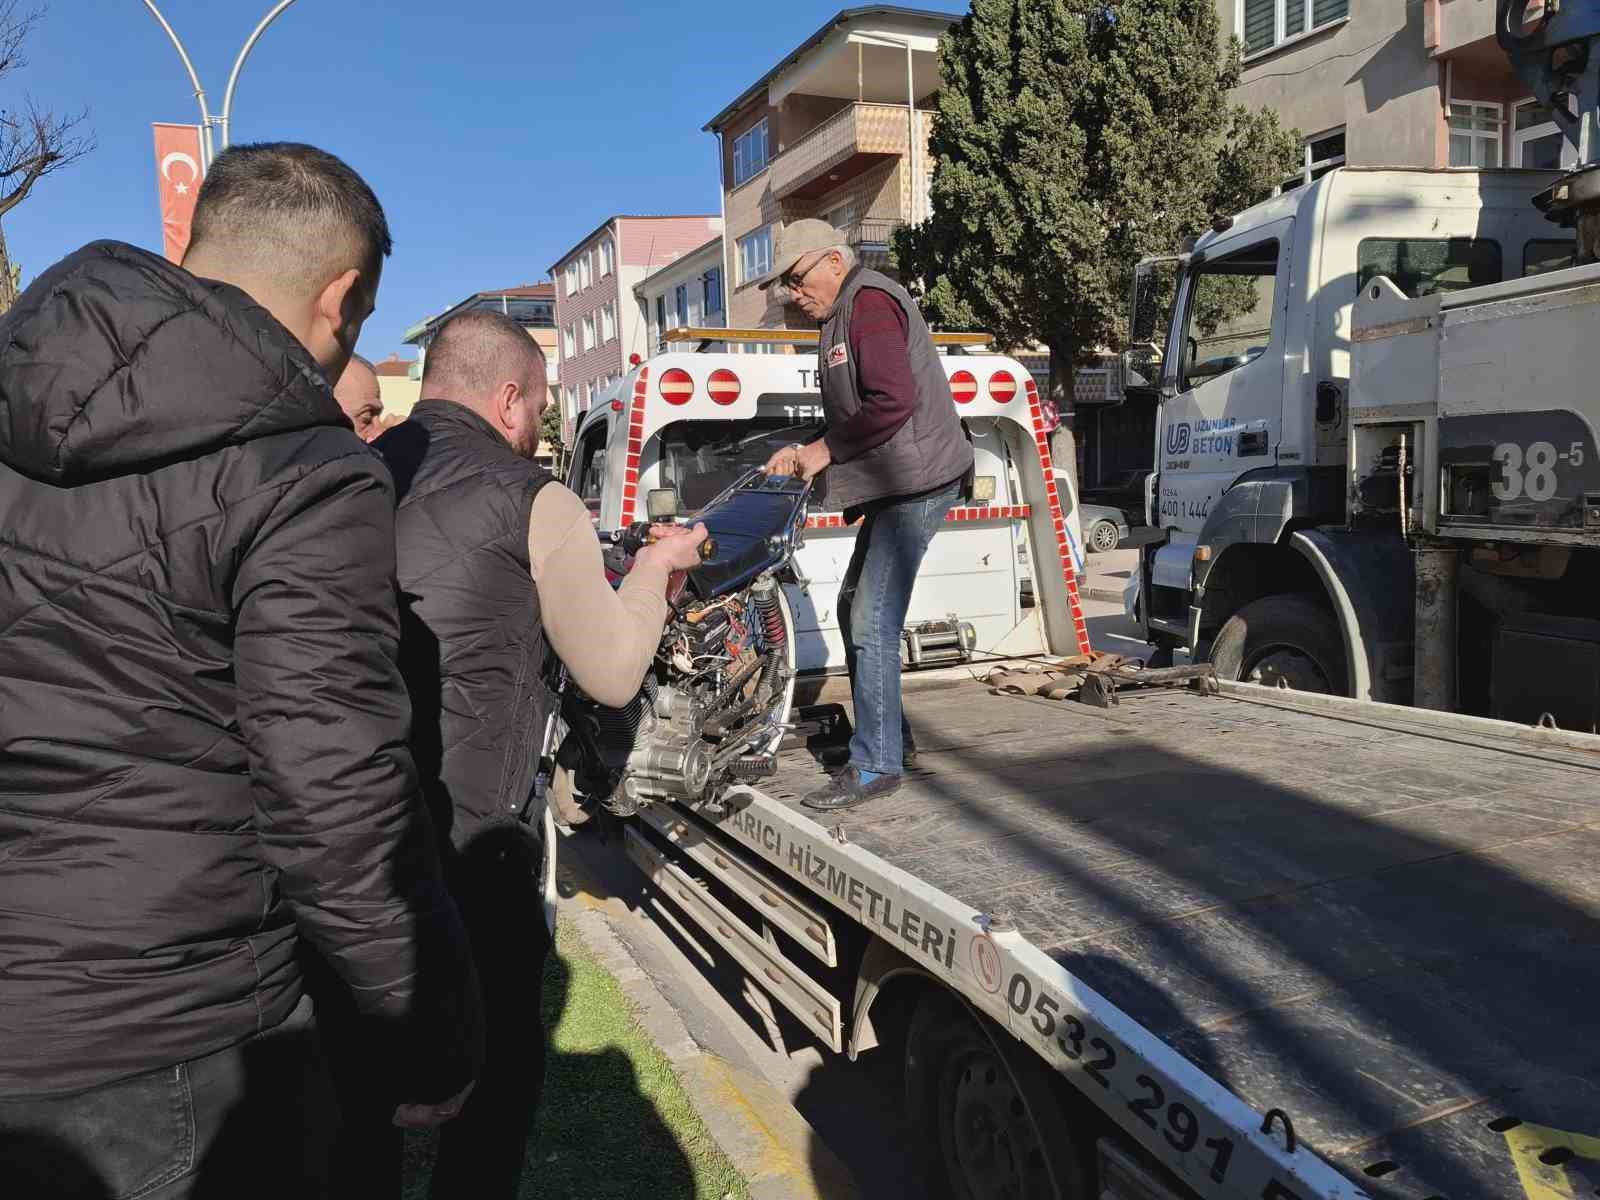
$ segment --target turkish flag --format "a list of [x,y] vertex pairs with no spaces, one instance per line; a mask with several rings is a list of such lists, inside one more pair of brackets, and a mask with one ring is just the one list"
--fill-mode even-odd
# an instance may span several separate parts
[[191,223],[202,178],[200,136],[199,126],[155,123],[153,127],[165,255],[172,263],[180,262],[189,244]]

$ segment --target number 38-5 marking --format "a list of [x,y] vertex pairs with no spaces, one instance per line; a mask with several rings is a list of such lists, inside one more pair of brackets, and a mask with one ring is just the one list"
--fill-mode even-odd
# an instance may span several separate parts
[[1556,493],[1557,485],[1556,465],[1560,461],[1576,467],[1584,463],[1584,446],[1581,441],[1573,442],[1566,453],[1558,453],[1554,445],[1546,440],[1530,443],[1526,450],[1514,443],[1503,443],[1495,447],[1492,458],[1501,466],[1501,478],[1490,485],[1494,499],[1502,502],[1515,500],[1524,495],[1532,501],[1541,502],[1551,499]]

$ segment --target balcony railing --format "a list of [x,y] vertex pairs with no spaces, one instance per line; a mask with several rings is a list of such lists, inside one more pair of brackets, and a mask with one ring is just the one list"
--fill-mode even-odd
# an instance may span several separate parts
[[897,219],[882,219],[870,218],[858,221],[843,227],[847,243],[853,247],[866,250],[887,250],[890,244],[893,231],[905,222]]
[[1492,46],[1495,35],[1496,5],[1495,0],[1441,0],[1438,10],[1435,54],[1441,56],[1450,54],[1474,43]]
[[[908,127],[907,108],[903,105],[851,103],[789,146],[770,163],[770,178],[773,195],[778,199],[821,195],[873,166],[906,153]],[[917,114],[918,137],[925,142],[932,115],[920,110]]]

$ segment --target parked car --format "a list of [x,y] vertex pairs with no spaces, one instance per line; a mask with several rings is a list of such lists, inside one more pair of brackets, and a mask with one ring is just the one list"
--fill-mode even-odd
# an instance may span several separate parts
[[1123,512],[1118,508],[1092,504],[1081,504],[1079,510],[1086,551],[1090,553],[1102,553],[1114,550],[1130,536],[1130,528]]
[[1112,507],[1121,511],[1129,525],[1140,526],[1146,524],[1145,503],[1146,480],[1153,473],[1146,468],[1113,475],[1101,485],[1083,490],[1081,497],[1085,504],[1095,504]]

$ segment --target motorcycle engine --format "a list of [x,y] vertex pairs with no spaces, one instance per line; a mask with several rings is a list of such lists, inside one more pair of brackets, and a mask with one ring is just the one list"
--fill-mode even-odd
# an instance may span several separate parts
[[787,708],[789,631],[776,580],[768,572],[743,589],[684,607],[666,626],[652,671],[638,697],[624,709],[611,709],[588,701],[568,721],[587,718],[589,741],[605,771],[578,778],[579,789],[618,816],[631,816],[642,805],[666,799],[698,800],[718,781],[757,778],[775,769],[774,747],[781,735]]

